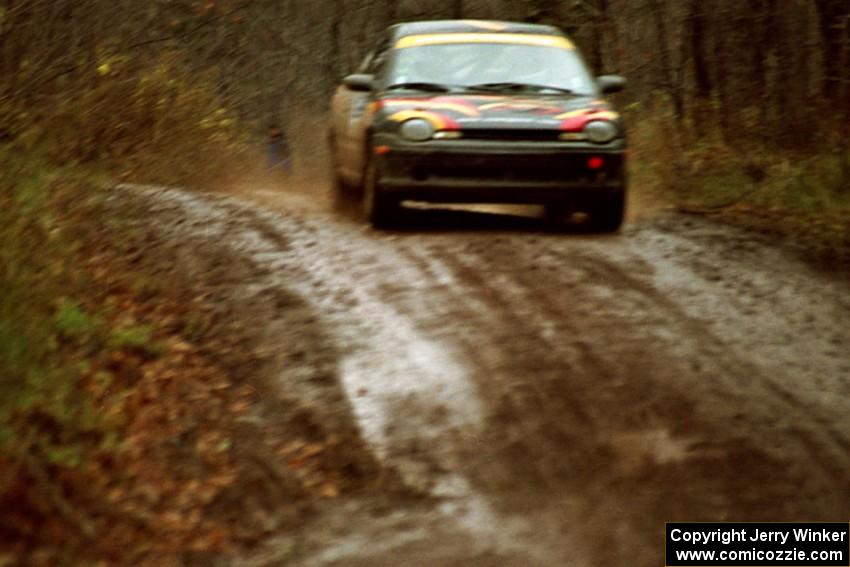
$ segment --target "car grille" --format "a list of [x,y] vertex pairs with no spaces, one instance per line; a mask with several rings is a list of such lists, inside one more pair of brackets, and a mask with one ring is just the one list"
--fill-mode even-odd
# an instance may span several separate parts
[[463,138],[473,140],[510,141],[558,141],[561,132],[557,130],[525,129],[465,129],[463,132]]
[[587,167],[587,155],[570,155],[557,157],[545,156],[441,156],[419,161],[409,170],[411,178],[421,181],[432,179],[489,179],[509,181],[528,181],[551,182],[555,181],[576,182],[592,182],[596,180],[612,180],[620,177],[622,164],[619,158],[609,158],[605,168],[601,171],[590,171]]

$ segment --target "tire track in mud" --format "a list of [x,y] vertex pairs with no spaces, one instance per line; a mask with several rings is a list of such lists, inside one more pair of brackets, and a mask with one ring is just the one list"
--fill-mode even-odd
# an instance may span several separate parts
[[[637,307],[651,313],[661,313],[665,315],[664,327],[668,329],[678,328],[697,345],[690,360],[704,367],[711,363],[719,368],[712,374],[724,386],[712,394],[719,398],[725,397],[729,400],[758,398],[764,412],[791,413],[797,419],[808,421],[815,417],[815,424],[828,439],[812,438],[819,431],[803,432],[801,440],[805,446],[831,449],[829,456],[824,455],[822,450],[812,452],[824,469],[830,471],[835,480],[847,480],[846,470],[835,463],[850,452],[850,446],[842,436],[824,420],[805,412],[806,406],[789,390],[756,365],[744,360],[734,347],[721,340],[700,322],[684,313],[681,307],[651,286],[623,270],[622,265],[634,264],[633,260],[616,264],[605,258],[604,254],[592,255],[585,251],[576,251],[570,254],[570,264],[584,268],[589,281],[617,282],[630,293],[636,295]],[[558,307],[545,293],[537,296],[540,313],[558,313]],[[590,363],[604,372],[605,363],[600,356]],[[768,390],[746,391],[762,385]],[[567,312],[562,311],[560,316],[568,316]],[[634,325],[634,321],[622,322]]]
[[[439,235],[363,235],[363,246],[390,242],[393,254],[377,262],[386,268],[408,260],[420,271],[416,287],[388,281],[374,289],[426,334],[455,345],[489,410],[484,444],[489,454],[482,466],[465,464],[464,468],[493,500],[500,500],[499,491],[520,492],[503,502],[502,513],[516,514],[518,501],[546,493],[563,511],[552,519],[561,538],[570,528],[571,491],[594,484],[588,478],[608,467],[619,469],[624,449],[617,436],[639,445],[661,431],[649,453],[673,453],[668,462],[675,476],[684,472],[680,461],[692,459],[710,472],[695,475],[711,487],[710,475],[746,474],[752,483],[772,465],[754,466],[753,459],[779,467],[788,462],[818,463],[808,476],[828,475],[814,484],[835,487],[840,494],[846,484],[847,443],[825,420],[813,419],[794,392],[780,386],[755,362],[751,362],[701,321],[653,286],[651,260],[615,241],[578,240],[565,245],[557,238],[538,239],[530,247],[525,236],[500,237],[502,248],[516,247],[510,254],[494,258],[486,237],[464,233],[455,240]],[[599,383],[616,381],[623,372],[622,364],[613,363],[604,348],[619,341],[630,344],[624,355],[637,367],[624,374],[659,392],[622,420],[605,423],[593,418],[600,407],[629,407],[631,394],[614,394],[606,401]],[[773,424],[772,413],[806,425],[788,430],[793,438],[781,445],[780,460],[768,460],[760,443]],[[547,266],[558,284],[554,286],[535,276],[527,257],[545,257],[550,247],[561,249],[560,267],[555,254]],[[618,500],[606,494],[612,482],[640,488],[623,472],[607,472],[608,479],[589,491],[610,507]],[[740,439],[724,421],[744,414],[746,427],[762,430],[761,439]],[[794,485],[793,476],[762,492],[765,499]],[[714,484],[735,507],[734,492],[742,483]],[[550,291],[565,286],[574,296],[571,302],[558,302]],[[652,551],[647,536],[620,522],[635,540],[643,538],[646,558]],[[743,471],[715,466],[730,457],[744,460]],[[683,441],[662,432],[673,430],[694,437]],[[757,412],[731,408],[746,400]],[[685,492],[684,499],[698,506],[700,500]],[[685,408],[671,416],[668,408],[676,404]],[[578,371],[577,385],[563,379]],[[431,296],[428,302],[410,300],[423,294]],[[596,382],[594,395],[588,395],[590,379]],[[665,483],[644,481],[661,491]],[[602,515],[598,521],[601,526],[613,520]],[[465,450],[470,462],[475,462],[474,451]],[[789,443],[801,447],[789,456]],[[539,520],[545,513],[523,513]],[[739,509],[738,514],[754,515],[753,510]],[[670,474],[654,473],[661,479],[671,480]],[[549,546],[550,561],[559,552]],[[700,411],[701,406],[715,407],[710,412]],[[639,432],[631,437],[621,432],[632,430]],[[551,456],[573,454],[566,460]],[[664,458],[653,466],[664,468]],[[593,463],[582,468],[580,459]]]
[[[436,506],[422,507],[421,497],[408,498],[406,516],[393,515],[375,520],[370,510],[361,521],[372,520],[374,534],[367,536],[346,526],[326,527],[335,531],[334,541],[307,542],[303,564],[312,566],[357,560],[367,552],[373,554],[413,544],[427,546],[433,536],[454,543],[440,552],[448,559],[485,556],[503,565],[517,563],[515,536],[521,528],[495,518],[488,504],[457,471],[455,450],[461,430],[473,430],[478,419],[475,409],[478,400],[462,391],[463,380],[451,378],[462,370],[453,362],[449,349],[441,349],[438,341],[424,336],[391,305],[379,299],[380,277],[374,286],[358,279],[361,270],[370,275],[375,263],[390,260],[410,272],[407,278],[385,272],[387,281],[419,290],[428,280],[389,248],[376,246],[360,249],[357,230],[329,233],[306,219],[274,215],[233,199],[194,195],[176,190],[152,187],[124,187],[181,212],[188,219],[185,236],[215,239],[260,266],[258,281],[238,283],[234,292],[255,296],[278,289],[293,293],[323,319],[322,324],[328,326],[339,358],[339,381],[347,393],[348,401],[332,399],[320,391],[314,396],[302,387],[312,380],[310,371],[296,390],[311,403],[325,406],[320,413],[332,420],[336,410],[357,415],[361,430],[377,455],[399,471],[404,482],[435,497]],[[297,372],[288,374],[280,387],[290,389]],[[521,558],[534,557],[534,549],[521,549]],[[291,542],[285,540],[278,545],[289,546]]]
[[[554,451],[578,440],[561,434],[564,428],[552,428],[549,419],[551,412],[541,413],[534,407],[544,401],[533,381],[514,385],[500,375],[509,374],[525,358],[525,364],[533,363],[522,349],[512,348],[511,341],[518,330],[521,337],[529,328],[510,310],[506,310],[498,286],[479,280],[476,271],[467,272],[454,255],[436,247],[409,246],[398,242],[399,253],[416,265],[440,276],[440,284],[436,287],[424,280],[425,288],[433,294],[439,290],[438,302],[430,303],[425,311],[398,293],[393,294],[393,299],[401,312],[429,334],[441,336],[459,348],[460,358],[468,362],[467,370],[478,389],[478,397],[488,401],[485,430],[461,440],[455,449],[465,457],[453,465],[474,480],[500,513],[499,522],[506,523],[517,517],[517,510],[524,507],[523,522],[518,531],[535,543],[526,543],[526,552],[536,546],[539,565],[576,560],[579,544],[558,521],[547,541],[529,534],[542,526],[552,526],[552,519],[541,520],[550,510],[532,511],[533,503],[548,486],[550,495],[558,495],[558,471],[551,466],[541,465],[525,448],[529,440],[546,441],[547,448],[536,455]],[[572,506],[567,494],[560,493],[559,516]],[[447,322],[464,321],[460,335]],[[581,407],[574,406],[573,413],[582,414]],[[498,427],[492,427],[497,421],[505,421]],[[521,464],[519,471],[511,461]],[[540,432],[548,432],[549,441]],[[443,285],[447,279],[454,285]]]
[[[806,462],[809,469],[806,474],[812,478],[825,473],[819,484],[833,486],[838,494],[847,493],[847,441],[830,423],[836,423],[810,413],[808,405],[798,399],[799,392],[784,387],[756,362],[750,362],[729,343],[721,339],[702,322],[689,315],[673,300],[660,293],[649,284],[621,269],[645,260],[638,255],[630,258],[617,258],[613,264],[603,249],[597,257],[574,249],[569,255],[567,264],[583,268],[586,281],[618,282],[620,297],[631,296],[631,311],[643,314],[624,318],[614,313],[598,312],[593,325],[599,327],[601,318],[613,315],[617,322],[608,324],[613,328],[643,328],[650,331],[655,327],[666,331],[653,340],[644,339],[645,346],[654,349],[646,356],[664,358],[669,368],[678,360],[683,363],[676,373],[667,372],[674,382],[666,384],[650,378],[652,368],[645,368],[643,380],[667,390],[675,383],[681,383],[672,401],[676,403],[691,402],[693,407],[699,408],[698,394],[709,395],[703,402],[709,406],[747,402],[751,410],[743,412],[747,420],[757,419],[760,413],[765,424],[757,427],[769,433],[773,414],[782,415],[786,421],[795,421],[800,425],[789,430],[792,437],[779,444],[781,460],[774,463]],[[570,321],[573,308],[561,309],[548,293],[530,292],[540,282],[527,278],[511,286],[499,272],[500,267],[481,260],[460,261],[457,257],[450,256],[443,259],[459,274],[458,280],[471,282],[466,291],[474,290],[478,296],[475,301],[463,296],[454,298],[467,304],[484,299],[490,304],[482,309],[470,309],[474,314],[490,313],[489,322],[485,316],[479,324],[482,328],[512,328],[521,333],[539,332],[541,349],[554,346],[545,340],[546,318],[531,330],[528,320],[503,314],[500,322],[493,314],[521,306],[520,296],[533,303],[530,309],[522,308],[523,312],[544,313],[555,319]],[[615,371],[607,371],[606,357],[594,354],[594,348],[587,341],[579,341],[584,357],[581,366],[589,366],[599,378],[617,376]],[[723,433],[723,421],[741,413],[741,408],[716,416],[716,410],[700,428],[705,437]],[[701,441],[695,455],[709,454],[723,444],[715,438],[710,444]],[[527,403],[514,403],[513,415],[536,409]],[[750,440],[748,452],[756,455],[764,450],[757,441]],[[741,443],[729,431],[727,424],[724,443]],[[687,337],[689,342],[684,349],[676,344],[677,335]],[[480,345],[467,349],[467,359],[474,359]],[[664,402],[648,409],[663,414]],[[699,386],[701,380],[714,380],[712,387]],[[576,331],[583,329],[573,316],[572,329]],[[652,270],[638,269],[639,275],[651,275]],[[547,400],[547,393],[538,392],[538,400]],[[514,274],[530,274],[521,267]],[[576,393],[563,391],[566,397],[575,397]],[[472,366],[485,367],[481,359]],[[511,294],[501,293],[510,288],[516,290]],[[751,482],[760,482],[756,475],[752,475]],[[457,319],[472,316],[467,312]],[[490,274],[487,281],[480,273]],[[572,411],[579,416],[588,412]],[[799,450],[789,450],[796,443]]]
[[[534,282],[521,282],[519,278],[494,277],[490,282],[481,276],[480,262],[470,258],[461,260],[454,258],[458,270],[462,271],[471,291],[490,290],[482,295],[490,299],[480,313],[500,314],[505,321],[496,324],[522,335],[534,337],[539,340],[537,372],[529,375],[528,368],[514,368],[515,374],[509,371],[481,373],[480,380],[500,391],[498,400],[510,406],[505,412],[508,423],[531,423],[516,437],[520,445],[502,459],[506,462],[517,460],[523,463],[522,469],[515,471],[514,478],[536,491],[566,497],[582,482],[601,468],[615,466],[615,457],[607,443],[606,432],[611,433],[611,424],[604,422],[608,407],[629,403],[616,393],[623,385],[623,378],[605,357],[595,352],[590,343],[598,338],[583,332],[571,304],[551,302],[548,290],[534,292]],[[528,479],[527,462],[536,463],[535,479]],[[595,393],[593,397],[588,396],[588,382],[591,378]],[[531,318],[514,314],[514,309],[535,315]],[[516,459],[515,450],[521,451],[525,458]],[[469,355],[474,357],[475,345],[470,345]],[[480,368],[487,368],[487,359],[480,361]],[[516,380],[524,375],[528,379]]]
[[[665,520],[843,520],[850,488],[850,431],[847,426],[850,355],[836,348],[850,333],[840,326],[850,312],[846,283],[829,283],[761,241],[751,242],[739,231],[671,220],[645,224],[617,238],[470,230],[415,233],[377,233],[317,211],[274,213],[235,200],[192,197],[210,218],[242,226],[241,250],[269,268],[263,284],[291,288],[319,314],[340,355],[339,380],[373,450],[409,484],[438,498],[434,507],[400,509],[401,518],[380,520],[366,514],[355,531],[340,530],[335,542],[314,540],[303,565],[431,564],[450,565],[654,565],[661,559],[656,536]],[[383,538],[380,548],[366,550],[371,534]],[[785,332],[799,337],[788,344]],[[826,390],[824,395],[801,380]]]
[[[621,268],[606,261],[584,255],[580,260],[590,273],[595,273],[607,278],[615,278],[634,290],[638,290],[657,307],[670,315],[671,320],[684,328],[688,336],[696,339],[699,344],[697,355],[711,360],[720,367],[717,375],[726,388],[738,390],[735,398],[759,398],[761,405],[771,404],[765,410],[779,412],[792,412],[797,419],[815,419],[821,431],[828,439],[807,439],[814,431],[803,437],[804,444],[811,446],[825,446],[832,451],[831,458],[818,458],[824,469],[831,470],[836,480],[846,480],[848,473],[846,469],[836,467],[835,458],[846,457],[850,452],[850,442],[821,417],[808,413],[809,408],[791,390],[755,364],[745,361],[735,348],[717,336],[699,321],[687,315],[680,306],[645,283],[625,272]],[[745,391],[747,387],[764,386],[766,390],[749,393]],[[733,358],[723,354],[734,354]],[[820,451],[812,454],[819,456]]]
[[[473,375],[483,396],[490,400],[487,440],[491,451],[510,453],[511,458],[485,463],[484,470],[477,475],[489,492],[496,495],[508,488],[521,492],[523,487],[534,486],[539,490],[552,489],[559,485],[555,472],[528,451],[529,440],[541,441],[543,431],[554,432],[583,419],[589,420],[590,416],[570,398],[565,398],[570,411],[564,415],[564,426],[549,430],[549,412],[540,412],[546,402],[535,382],[543,376],[535,376],[533,380],[515,383],[509,379],[519,364],[541,364],[537,371],[541,371],[546,361],[528,361],[525,345],[515,339],[523,335],[528,325],[510,309],[505,309],[505,304],[496,287],[483,280],[476,272],[450,258],[446,261],[457,273],[464,285],[455,290],[453,300],[464,307],[454,317],[477,329],[487,330],[491,335],[485,339],[477,333],[458,337],[466,359],[472,362],[471,366],[476,369]],[[516,474],[508,474],[499,468],[510,467],[511,461],[521,466],[523,474],[518,483]],[[475,294],[469,294],[470,286],[476,290]]]
[[[526,266],[510,269],[517,281],[509,282],[500,271],[506,263],[495,265],[486,259],[448,259],[470,284],[468,290],[479,290],[488,299],[493,312],[523,305],[522,311],[543,314],[551,320],[569,321],[567,328],[578,334],[604,324],[604,317],[614,317],[608,326],[627,338],[643,328],[651,332],[653,326],[671,330],[693,342],[682,352],[668,332],[655,339],[644,338],[644,347],[653,347],[647,356],[665,360],[667,368],[674,368],[677,359],[684,363],[676,374],[667,373],[675,382],[665,384],[653,378],[651,366],[629,376],[668,391],[676,382],[683,383],[673,389],[696,388],[691,392],[681,391],[673,397],[672,403],[692,402],[695,408],[701,406],[696,394],[707,394],[704,405],[757,400],[748,404],[769,418],[774,413],[802,424],[789,432],[795,436],[781,445],[785,462],[807,463],[807,476],[829,475],[819,484],[834,487],[836,494],[848,494],[847,462],[849,453],[846,440],[828,421],[805,411],[808,407],[796,397],[795,392],[783,387],[756,363],[747,361],[731,346],[714,335],[703,323],[687,314],[676,302],[660,293],[649,284],[623,270],[622,266],[633,267],[640,257],[617,258],[615,264],[607,257],[606,250],[598,250],[598,256],[573,247],[565,256],[566,264],[584,271],[583,280],[613,287],[616,282],[619,307],[630,314],[647,314],[636,317],[598,311],[588,327],[587,322],[575,317],[573,308],[556,302],[545,287],[539,293],[540,282]],[[597,336],[595,340],[577,342],[583,353],[581,366],[591,368],[598,379],[605,380],[617,375],[606,356],[593,354],[598,344],[605,348],[604,337]],[[554,348],[553,342],[545,340],[546,318],[536,321],[505,315],[503,324],[511,328],[541,334],[541,348]],[[718,423],[704,423],[695,429],[704,436],[723,434],[721,417]],[[592,293],[584,293],[584,300],[596,305],[616,294],[602,293],[601,299],[597,289]],[[580,391],[565,389],[559,393],[565,397],[581,398],[581,404],[591,401]],[[699,459],[699,453],[709,454],[714,448],[703,441],[697,451],[683,449]],[[611,424],[588,422],[592,424],[582,433],[610,430]],[[552,393],[538,390],[539,409]],[[585,443],[589,458],[604,459],[611,455],[596,454]],[[648,410],[663,415],[666,403],[658,403]],[[680,424],[670,417],[660,420],[668,429]],[[700,378],[715,379],[716,383],[707,388],[699,385]],[[764,449],[750,439],[751,452],[756,455]],[[796,456],[788,456],[789,444],[801,446]],[[737,441],[726,432],[726,445]],[[620,399],[619,407],[628,407],[629,401]],[[751,475],[750,482],[759,483],[758,475]],[[712,443],[715,448],[723,445],[715,438]],[[587,283],[583,287],[585,292],[594,287]],[[748,420],[756,417],[752,411],[747,414]],[[580,417],[588,411],[574,411]],[[555,350],[560,358],[566,353]],[[652,270],[638,270],[640,275]],[[525,411],[536,409],[529,404]],[[737,471],[745,477],[748,471]]]
[[[761,310],[785,315],[784,324],[766,324],[747,314],[739,305],[730,308],[739,314],[737,320],[744,324],[724,326],[723,331],[737,331],[727,339],[716,321],[705,317],[685,304],[679,305],[653,287],[628,276],[619,266],[608,263],[605,268],[628,280],[636,288],[643,286],[648,294],[654,294],[659,304],[682,320],[691,332],[712,348],[714,354],[735,354],[734,360],[741,368],[739,386],[755,387],[762,386],[767,397],[777,404],[776,410],[794,412],[795,417],[805,421],[815,419],[815,423],[829,439],[826,444],[819,440],[817,444],[831,445],[835,457],[846,456],[850,451],[850,429],[839,404],[831,403],[832,409],[839,409],[829,417],[812,412],[827,409],[827,405],[804,399],[800,394],[809,394],[804,387],[806,381],[815,380],[832,389],[836,395],[850,383],[850,355],[833,351],[829,354],[819,353],[817,346],[836,341],[823,340],[826,334],[839,331],[850,344],[850,326],[842,324],[842,314],[850,314],[850,302],[846,301],[848,287],[843,283],[837,286],[827,281],[819,282],[813,273],[805,274],[804,284],[815,289],[804,289],[792,294],[790,301],[780,298]],[[772,346],[776,332],[790,334],[795,338],[778,352]],[[795,270],[776,271],[775,276],[791,274],[789,281],[800,279],[799,271],[808,271],[786,259],[784,263]],[[813,367],[820,367],[820,371],[800,372],[787,364],[790,357]],[[800,324],[795,316],[798,310],[807,313],[808,323]],[[775,294],[751,289],[750,293],[768,297]],[[802,298],[803,302],[814,298],[814,305],[800,305],[796,298]],[[756,275],[763,271],[763,266],[749,267]],[[830,424],[844,424],[843,434]],[[740,299],[741,295],[729,298],[728,305]],[[743,334],[752,340],[737,343]],[[846,474],[838,473],[837,478],[848,479]]]
[[[476,392],[464,393],[466,369],[438,334],[424,333],[413,314],[431,312],[430,296],[435,289],[449,289],[454,277],[438,259],[408,254],[404,247],[388,246],[379,241],[364,240],[357,230],[346,230],[342,236],[334,231],[324,235],[308,221],[286,236],[299,266],[307,267],[308,279],[295,285],[305,295],[312,295],[318,309],[325,308],[328,325],[337,329],[339,342],[345,345],[340,378],[358,415],[364,435],[383,459],[400,470],[402,478],[409,484],[440,499],[438,518],[421,518],[426,522],[441,522],[435,533],[451,534],[461,530],[478,540],[473,548],[505,558],[519,552],[524,558],[537,557],[535,564],[546,564],[533,544],[520,541],[529,537],[529,525],[494,515],[489,501],[472,488],[457,461],[465,455],[464,447],[476,442],[482,417]],[[344,549],[340,555],[324,552],[305,563],[345,561]],[[328,296],[347,304],[346,310],[328,310]],[[402,545],[409,542],[411,535],[403,531],[388,539]],[[278,230],[287,229],[282,219],[269,219],[264,215],[253,222],[274,222]],[[470,549],[456,549],[456,553],[467,553]],[[322,282],[321,290],[316,290],[315,282]],[[351,296],[356,300],[345,302],[346,296]],[[391,271],[380,268],[393,266]]]

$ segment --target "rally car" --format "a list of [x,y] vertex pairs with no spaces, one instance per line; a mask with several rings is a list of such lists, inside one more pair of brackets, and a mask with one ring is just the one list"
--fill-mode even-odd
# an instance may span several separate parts
[[363,62],[357,73],[346,77],[332,99],[329,138],[334,180],[338,188],[362,187],[364,215],[375,228],[397,222],[399,208],[406,201],[437,203],[543,204],[552,219],[582,213],[597,231],[618,231],[623,221],[626,195],[625,134],[620,117],[601,96],[622,90],[626,81],[618,76],[592,77],[571,39],[553,26],[487,21],[437,21],[400,24],[389,28]]

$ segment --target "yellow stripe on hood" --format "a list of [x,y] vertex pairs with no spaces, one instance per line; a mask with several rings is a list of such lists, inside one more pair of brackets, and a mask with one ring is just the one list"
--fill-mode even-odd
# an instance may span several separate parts
[[507,33],[442,33],[440,34],[431,34],[415,35],[402,38],[396,43],[395,48],[400,49],[433,45],[476,43],[527,45],[574,50],[575,46],[570,40],[562,36]]

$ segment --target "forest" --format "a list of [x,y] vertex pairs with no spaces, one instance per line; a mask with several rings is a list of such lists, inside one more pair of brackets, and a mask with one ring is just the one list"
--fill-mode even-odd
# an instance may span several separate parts
[[668,185],[706,167],[722,170],[732,183],[775,176],[795,178],[794,191],[817,193],[846,185],[850,170],[847,159],[850,107],[848,5],[841,0],[784,1],[780,0],[687,0],[452,0],[406,1],[339,0],[316,2],[261,0],[159,1],[155,2],[6,0],[0,10],[0,29],[3,33],[0,132],[3,140],[40,148],[59,162],[121,161],[126,168],[144,153],[186,155],[185,164],[196,163],[200,152],[219,151],[235,157],[239,142],[254,142],[269,122],[281,121],[294,133],[306,160],[322,152],[322,140],[308,138],[322,122],[328,99],[341,76],[354,69],[380,29],[396,21],[448,18],[487,18],[549,23],[560,26],[578,42],[596,73],[618,73],[628,77],[630,88],[618,103],[635,121],[633,132],[643,147],[655,145],[675,171],[656,171]]

